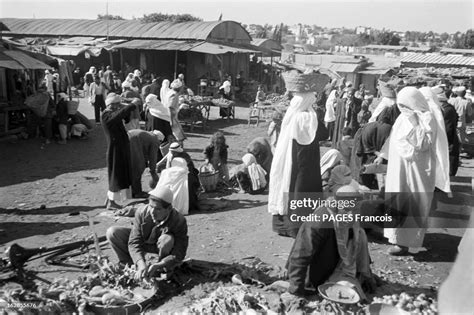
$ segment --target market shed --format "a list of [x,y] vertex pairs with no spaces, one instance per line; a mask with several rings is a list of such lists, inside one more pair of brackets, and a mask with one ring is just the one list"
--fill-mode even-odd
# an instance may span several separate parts
[[0,19],[10,30],[6,35],[14,39],[20,39],[24,37],[60,38],[55,45],[46,45],[45,52],[65,59],[72,60],[84,70],[93,65],[111,65],[115,69],[127,69],[126,63],[133,68],[140,68],[146,72],[155,73],[160,76],[170,78],[174,77],[180,72],[185,74],[187,84],[192,88],[197,87],[201,78],[218,78],[219,69],[218,65],[227,73],[234,76],[241,71],[248,76],[249,64],[249,54],[258,51],[256,47],[251,45],[251,37],[239,23],[232,21],[222,21],[200,22],[196,21],[175,23],[171,22],[143,23],[137,20],[92,20],[70,19],[19,19],[8,18]]
[[283,48],[277,41],[271,39],[261,38],[253,38],[251,42],[252,45],[258,47],[261,52],[262,52],[264,57],[280,56]]

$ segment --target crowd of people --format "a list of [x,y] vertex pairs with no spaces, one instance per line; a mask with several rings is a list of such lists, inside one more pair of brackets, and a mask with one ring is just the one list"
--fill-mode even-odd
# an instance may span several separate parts
[[[404,219],[392,226],[379,226],[391,245],[389,255],[404,255],[422,246],[434,191],[451,192],[450,177],[457,173],[461,144],[467,141],[466,126],[472,115],[472,101],[466,97],[466,88],[462,86],[450,87],[442,84],[420,87],[398,87],[383,83],[379,85],[380,101],[375,105],[362,84],[357,91],[345,81],[332,80],[321,93],[287,87],[291,95],[290,105],[284,113],[276,111],[269,125],[267,137],[259,137],[250,142],[240,164],[228,170],[229,147],[222,132],[215,132],[203,152],[207,167],[218,174],[218,182],[224,189],[235,188],[241,193],[262,194],[268,189],[268,210],[272,217],[273,230],[279,235],[294,238],[287,264],[290,295],[305,295],[309,286],[314,288],[326,282],[343,282],[355,289],[362,298],[376,285],[370,269],[371,260],[365,228],[357,222],[309,222],[295,221],[293,216],[352,214],[370,215],[380,211],[385,214],[389,211]],[[198,192],[200,187],[199,172],[183,145],[186,136],[178,121],[179,97],[187,91],[182,74],[172,81],[163,80],[159,87],[156,81],[142,79],[139,69],[129,74],[121,84],[116,84],[108,67],[100,78],[92,67],[86,75],[84,90],[95,109],[96,122],[102,125],[107,141],[108,192],[105,206],[111,210],[122,210],[121,202],[127,199],[148,197],[148,203],[140,205],[134,213],[135,219],[132,229],[112,227],[107,231],[107,237],[122,264],[135,264],[138,270],[137,277],[141,279],[159,272],[169,272],[185,257],[188,244],[187,225],[184,216],[199,209]],[[337,201],[356,200],[356,206],[348,209],[324,205],[314,209],[307,206],[293,211],[289,203],[309,197],[309,193],[326,193],[325,198]],[[372,190],[381,192],[384,207],[375,209],[363,200],[363,194]],[[149,168],[151,192],[142,192],[142,175]],[[159,254],[158,263],[148,264],[145,253]],[[229,81],[221,86],[222,98],[229,94]],[[332,148],[321,156],[320,145],[329,142]],[[58,109],[65,107],[61,103],[68,95],[59,95]],[[140,128],[140,119],[146,119],[145,131]],[[370,166],[383,172],[366,172]],[[262,97],[259,89],[256,102]]]

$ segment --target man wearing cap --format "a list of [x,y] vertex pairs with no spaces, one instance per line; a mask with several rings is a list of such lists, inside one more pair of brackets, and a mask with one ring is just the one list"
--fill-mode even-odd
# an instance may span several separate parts
[[107,107],[102,116],[102,124],[106,138],[107,144],[107,161],[108,179],[109,187],[107,196],[106,209],[120,208],[116,201],[122,200],[130,198],[130,187],[132,183],[131,175],[130,148],[130,144],[127,132],[124,126],[124,122],[128,124],[131,112],[135,110],[136,105],[132,103],[122,107],[120,96],[114,93],[110,93],[105,100]]
[[[374,281],[370,268],[370,261],[367,238],[364,230],[356,219],[356,214],[360,213],[361,207],[360,200],[361,196],[354,187],[348,185],[339,187],[334,197],[326,201],[338,202],[336,206],[321,206],[313,212],[320,219],[310,220],[303,223],[300,228],[289,255],[286,267],[288,271],[289,283],[288,293],[303,296],[311,292],[306,291],[306,285],[310,284],[315,288],[328,281],[333,282],[343,281],[355,289],[363,301],[365,297],[362,286],[366,284],[369,290],[374,289]],[[350,206],[346,207],[339,206],[339,202]]]
[[158,181],[158,176],[156,172],[156,164],[161,158],[160,145],[164,138],[164,136],[159,130],[150,131],[146,131],[139,129],[128,130],[128,136],[130,141],[131,159],[132,181],[132,194],[133,198],[139,198],[144,197],[141,184],[141,179],[144,171],[148,166],[152,180],[150,187],[153,189]]
[[[154,276],[161,272],[169,272],[182,262],[186,255],[188,244],[188,229],[186,219],[177,211],[171,205],[173,198],[173,194],[169,188],[165,186],[158,186],[149,193],[149,203],[140,207],[136,211],[132,228],[114,226],[109,228],[105,234],[112,248],[117,255],[120,263],[131,265],[135,264],[137,268],[136,279],[141,280],[149,276]],[[148,263],[145,258],[146,253],[158,254],[158,262],[153,264]]]
[[466,122],[466,116],[471,118],[472,114],[472,103],[470,99],[469,100],[465,98],[466,93],[466,89],[463,85],[452,89],[455,95],[456,93],[456,97],[449,100],[449,102],[455,108],[459,118],[457,126],[458,135],[461,144],[467,143]]
[[441,108],[444,120],[448,143],[449,153],[450,172],[449,173],[450,176],[455,176],[459,165],[459,156],[460,146],[459,139],[457,135],[457,131],[458,115],[453,105],[449,103],[446,95],[444,90],[442,86],[436,86],[431,88],[433,92],[437,97],[441,104]]

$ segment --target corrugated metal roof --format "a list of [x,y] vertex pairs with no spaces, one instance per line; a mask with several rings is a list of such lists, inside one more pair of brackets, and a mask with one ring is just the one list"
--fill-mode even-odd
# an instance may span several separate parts
[[332,63],[334,64],[330,64],[327,68],[328,68],[334,71],[339,72],[351,73],[356,72],[356,71],[359,67],[359,65],[357,64],[352,64],[336,63]]
[[148,23],[142,23],[137,20],[95,20],[73,19],[24,19],[6,18],[0,20],[11,30],[5,34],[47,36],[68,36],[103,37],[107,36],[115,38],[143,38],[166,39],[185,39],[206,40],[214,29],[221,24],[229,24],[224,26],[226,29],[237,24],[241,29],[250,42],[251,38],[238,22],[229,21],[195,22],[197,21],[177,23],[170,22]]
[[394,50],[401,50],[407,47],[403,46],[400,46],[386,45],[368,45],[361,48],[370,49],[377,49]]
[[414,63],[436,65],[448,65],[467,66],[474,67],[474,57],[452,56],[435,55],[415,54],[408,54],[402,58],[401,63]]
[[195,46],[200,45],[204,41],[187,41],[165,40],[133,40],[113,46],[114,49],[118,48],[133,49],[156,50],[175,50],[186,51],[190,49]]
[[458,49],[448,48],[444,48],[439,52],[443,53],[447,53],[462,54],[469,54],[474,55],[474,50],[472,49]]
[[229,46],[223,45],[206,42],[204,42],[198,46],[194,47],[189,51],[191,51],[210,54],[215,54],[236,53],[254,53],[258,51],[242,48],[231,47]]

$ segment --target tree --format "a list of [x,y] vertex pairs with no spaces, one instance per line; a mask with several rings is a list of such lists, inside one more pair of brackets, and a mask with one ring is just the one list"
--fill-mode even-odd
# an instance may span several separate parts
[[98,14],[97,19],[100,20],[124,20],[124,18],[118,15],[103,14],[105,15]]
[[449,34],[445,32],[441,34],[440,37],[442,42],[447,42],[449,38]]
[[382,32],[376,36],[376,40],[377,44],[384,45],[391,45],[398,46],[400,43],[401,39],[395,34],[392,32],[384,31]]
[[175,23],[193,21],[202,21],[202,19],[194,16],[190,14],[170,14],[156,13],[152,13],[150,14],[144,14],[142,18],[140,18],[140,21],[144,23],[154,23],[158,22],[169,21]]
[[464,45],[466,49],[473,49],[474,47],[474,29],[469,29],[464,36]]

